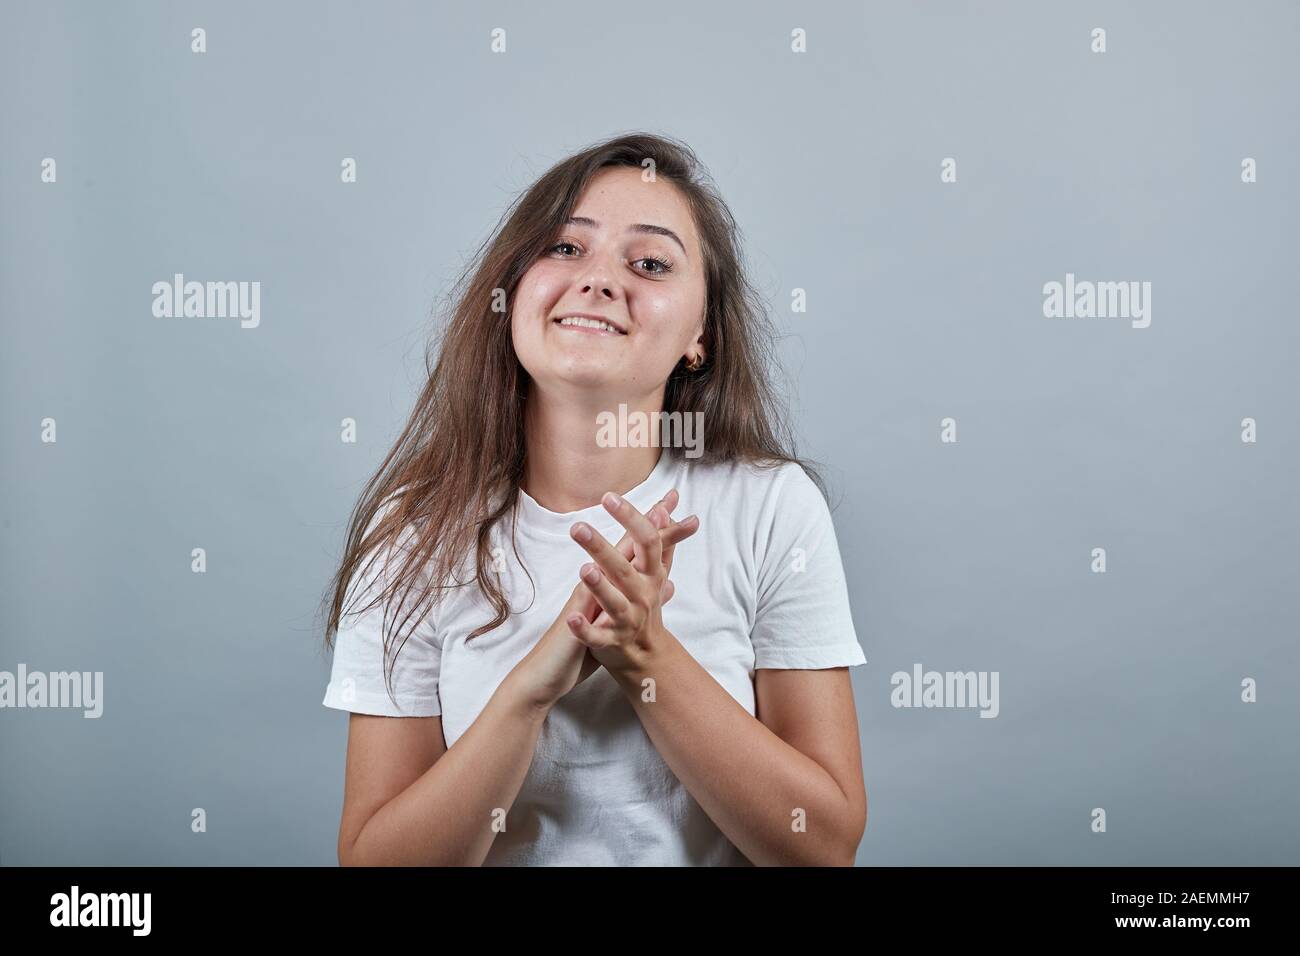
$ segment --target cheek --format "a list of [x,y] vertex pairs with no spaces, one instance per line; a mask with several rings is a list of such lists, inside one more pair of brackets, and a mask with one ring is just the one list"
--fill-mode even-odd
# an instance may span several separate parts
[[550,304],[555,301],[552,297],[554,282],[552,278],[539,262],[527,270],[516,287],[511,304],[511,334],[516,350],[522,361],[539,348],[544,317],[549,314]]
[[691,341],[703,310],[703,296],[692,289],[674,289],[659,291],[653,290],[641,300],[638,314],[641,324],[654,332],[655,348],[672,358],[686,348]]
[[546,259],[541,259],[534,263],[522,276],[516,288],[513,307],[514,313],[524,319],[531,318],[540,319],[548,315],[564,292],[566,280],[562,269],[556,268],[558,264]]

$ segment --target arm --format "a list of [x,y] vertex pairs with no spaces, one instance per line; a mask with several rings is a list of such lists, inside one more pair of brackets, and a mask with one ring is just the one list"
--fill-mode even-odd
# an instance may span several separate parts
[[[848,669],[757,671],[758,718],[750,715],[673,637],[636,664],[609,667],[665,762],[727,838],[755,865],[816,865],[851,866],[865,828],[866,807],[855,709]],[[642,698],[642,680],[654,679],[657,700],[646,703]]]
[[[754,863],[765,865],[851,865],[865,827],[866,805],[855,711],[847,668],[816,670],[759,670],[756,685],[758,717],[752,716],[663,627],[658,585],[662,578],[661,551],[651,525],[629,503],[608,495],[605,506],[623,523],[638,545],[632,563],[587,525],[574,526],[574,536],[595,559],[581,574],[604,613],[594,623],[574,615],[568,622],[573,633],[589,647],[623,689],[665,762],[724,834]],[[645,680],[653,679],[656,699],[649,702],[641,697]]]
[[546,711],[535,706],[512,671],[465,734],[448,750],[444,744],[441,716],[401,718],[355,714],[350,717],[344,804],[338,850],[341,865],[413,865],[436,866],[481,865],[495,837],[494,813],[512,806],[528,770]]

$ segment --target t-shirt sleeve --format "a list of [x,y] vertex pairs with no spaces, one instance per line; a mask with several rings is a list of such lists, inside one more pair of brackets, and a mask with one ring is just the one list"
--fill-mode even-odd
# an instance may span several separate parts
[[816,485],[798,464],[781,465],[773,491],[765,500],[760,521],[756,615],[750,636],[755,656],[755,669],[823,669],[867,663],[852,621],[845,575],[829,508]]
[[[400,559],[366,556],[362,559],[350,586],[336,635],[330,677],[322,704],[327,707],[369,715],[419,717],[440,715],[439,678],[442,646],[430,613],[417,622],[402,620],[416,596],[408,598],[408,606],[398,611],[396,600],[379,601],[367,608],[401,566]],[[395,642],[388,652],[392,660],[391,691],[385,681],[384,629],[401,625],[400,649]]]

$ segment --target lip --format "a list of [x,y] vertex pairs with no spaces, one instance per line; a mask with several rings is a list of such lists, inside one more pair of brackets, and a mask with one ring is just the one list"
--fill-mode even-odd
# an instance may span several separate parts
[[609,333],[602,330],[585,328],[580,326],[560,326],[569,330],[599,334],[627,334],[626,328],[618,322],[606,316],[591,313],[577,312],[564,312],[557,315],[550,321],[558,326],[561,319],[571,317],[583,318],[605,322],[614,327],[617,331],[613,333]]

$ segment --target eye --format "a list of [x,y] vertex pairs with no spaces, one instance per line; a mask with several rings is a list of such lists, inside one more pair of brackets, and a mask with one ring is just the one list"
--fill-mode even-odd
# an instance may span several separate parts
[[571,249],[576,251],[578,247],[575,243],[565,240],[561,240],[550,247],[548,251],[552,253],[565,249]]
[[643,264],[646,271],[650,274],[664,274],[672,271],[672,263],[666,259],[659,257],[652,256],[650,257],[644,257],[635,261]]

